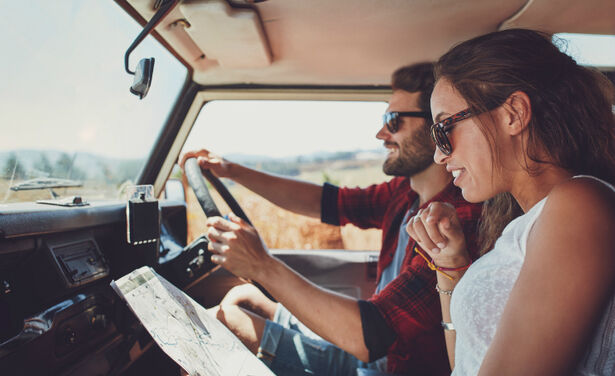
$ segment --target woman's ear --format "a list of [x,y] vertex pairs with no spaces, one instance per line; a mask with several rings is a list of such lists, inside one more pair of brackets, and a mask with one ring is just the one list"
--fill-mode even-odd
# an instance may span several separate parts
[[506,129],[508,134],[513,135],[518,135],[527,128],[531,118],[531,103],[528,95],[521,91],[516,91],[511,94],[502,106],[505,111]]

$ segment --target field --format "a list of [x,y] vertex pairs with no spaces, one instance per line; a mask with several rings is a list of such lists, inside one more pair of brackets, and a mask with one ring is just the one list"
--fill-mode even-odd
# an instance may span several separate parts
[[[340,227],[323,224],[319,220],[298,215],[282,209],[242,187],[225,181],[227,186],[249,217],[268,247],[272,249],[336,249],[359,250],[380,250],[381,234],[377,229],[363,230],[351,225]],[[355,186],[365,186],[369,184],[384,181],[388,178],[381,172],[380,162],[370,162],[359,168],[352,168],[331,166],[325,169],[311,168],[301,173],[297,178],[321,184],[326,176],[331,183],[342,185]],[[188,208],[188,242],[203,233],[206,219],[192,191],[184,182],[186,188]],[[222,213],[228,213],[229,209],[218,195],[213,190],[212,194]]]

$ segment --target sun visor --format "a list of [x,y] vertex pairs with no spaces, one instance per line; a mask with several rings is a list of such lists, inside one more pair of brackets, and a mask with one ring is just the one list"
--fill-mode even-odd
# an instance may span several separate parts
[[179,7],[181,12],[189,23],[190,27],[185,29],[197,45],[204,53],[207,59],[215,59],[222,67],[237,68],[256,68],[270,65],[272,61],[272,54],[258,14],[254,9],[246,8],[232,8],[225,0],[209,0],[196,2],[182,3]]

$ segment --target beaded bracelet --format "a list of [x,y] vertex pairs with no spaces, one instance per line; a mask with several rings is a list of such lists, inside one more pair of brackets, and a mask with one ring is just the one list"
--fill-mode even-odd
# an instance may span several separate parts
[[431,260],[420,251],[418,247],[414,246],[414,251],[420,255],[426,261],[428,266],[430,269],[440,273],[453,282],[454,278],[448,274],[444,271],[458,271],[465,270],[471,266],[472,261],[468,264],[464,266],[456,268],[452,268],[440,267],[434,264],[433,259]]
[[438,284],[436,284],[435,288],[438,293],[450,296],[452,296],[453,290],[454,289],[448,290],[444,290],[440,288]]

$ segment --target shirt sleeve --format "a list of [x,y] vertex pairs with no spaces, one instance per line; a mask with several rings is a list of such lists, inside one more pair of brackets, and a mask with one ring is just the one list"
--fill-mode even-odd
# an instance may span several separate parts
[[365,345],[369,352],[369,361],[372,362],[386,355],[390,346],[394,343],[396,336],[395,331],[389,327],[387,323],[378,309],[373,303],[363,300],[358,301]]
[[350,223],[361,228],[381,228],[384,216],[388,209],[392,198],[395,192],[400,186],[406,178],[397,177],[392,179],[388,182],[372,185],[365,188],[361,188],[357,187],[353,188],[343,187],[339,188],[327,183],[323,186],[323,193],[321,199],[321,220],[325,223],[336,225],[344,225]]
[[429,329],[440,324],[441,318],[441,312],[439,298],[435,292],[436,277],[435,272],[429,269],[426,263],[422,258],[411,255],[412,259],[399,276],[389,283],[383,290],[371,297],[368,301],[376,306],[389,327],[393,328],[398,338],[405,341],[423,335]]
[[338,187],[326,182],[323,186],[322,194],[321,199],[321,221],[325,223],[338,226],[340,225],[339,218],[337,200],[338,202],[338,195],[339,189]]

